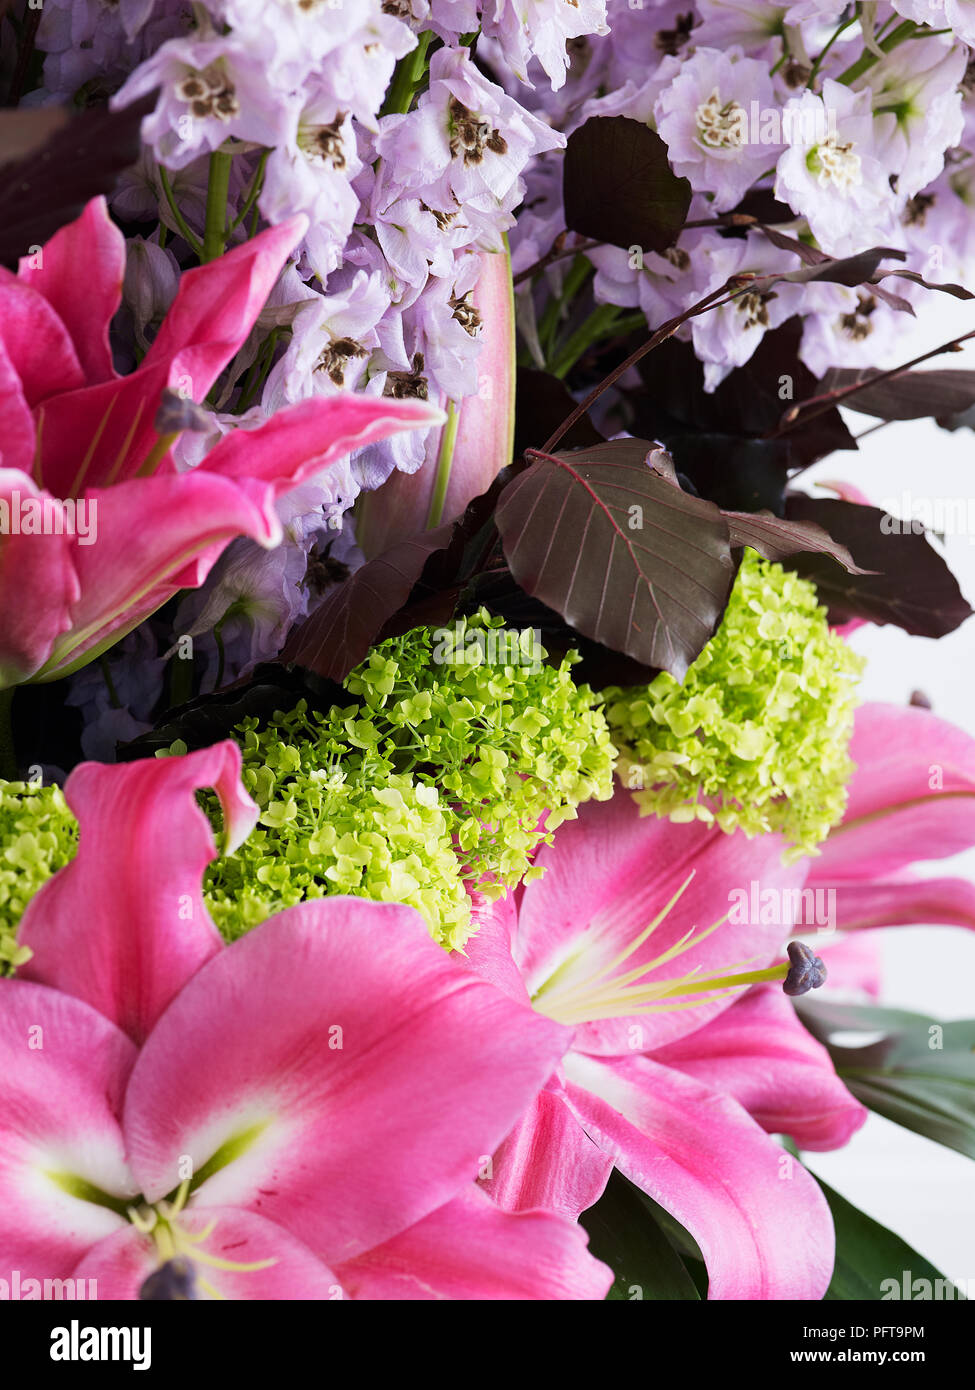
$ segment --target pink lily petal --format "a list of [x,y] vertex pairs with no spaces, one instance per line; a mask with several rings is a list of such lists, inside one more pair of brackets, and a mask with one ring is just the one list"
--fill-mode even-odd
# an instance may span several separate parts
[[789,1134],[802,1149],[827,1150],[842,1146],[865,1121],[867,1113],[837,1077],[827,1050],[808,1033],[779,985],[769,984],[756,986],[721,1015],[692,1034],[654,1052],[652,1060],[690,1075],[711,1089],[732,1096],[769,1133]]
[[5,469],[18,470],[28,474],[32,471],[36,442],[36,434],[32,415],[26,401],[20,380],[0,337],[0,465]]
[[246,338],[291,251],[303,237],[308,225],[305,215],[299,215],[266,230],[207,265],[191,269],[181,277],[178,293],[140,368],[148,371],[159,365],[177,363],[192,376],[191,395],[199,401]]
[[[61,393],[45,403],[43,441],[43,476],[45,485],[58,495],[73,495],[85,487],[100,487],[134,478],[159,440],[154,424],[164,387],[201,401],[223,368],[244,342],[289,252],[303,234],[307,221],[299,216],[270,229],[205,266],[194,268],[182,276],[175,300],[139,369],[129,376],[106,381],[79,391],[60,383],[56,388]],[[170,460],[164,459],[156,468],[162,474],[175,471]],[[79,482],[81,460],[87,461]]]
[[190,1155],[196,1172],[232,1140],[241,1152],[199,1187],[199,1204],[231,1205],[258,1212],[290,1230],[333,1267],[394,1236],[450,1199],[499,1143],[557,1065],[571,1034],[457,967],[431,939],[420,916],[408,907],[350,898],[334,898],[289,908],[250,932],[200,970],[166,1011],[142,1050],[127,1095],[124,1123],[130,1160],[146,1198],[153,1202],[173,1188],[181,1155]]
[[569,1100],[590,1135],[613,1156],[621,1171],[684,1225],[698,1241],[708,1267],[711,1299],[822,1299],[832,1274],[835,1238],[828,1206],[815,1180],[767,1136],[736,1102],[689,1077],[644,1057],[604,1061],[572,1053],[565,1061]]
[[[953,925],[975,929],[975,884],[965,879],[951,877],[923,878],[907,870],[884,878],[861,881],[832,881],[836,894],[836,926],[844,932],[865,928],[905,925]],[[818,862],[809,886],[815,886],[830,870]]]
[[125,1087],[137,1050],[111,1022],[80,1001],[42,986],[18,979],[0,981],[0,1248],[5,1279],[16,1268],[23,1278],[66,1278],[89,1246],[128,1224],[124,1216],[109,1207],[84,1200],[65,1189],[64,1180],[83,1180],[121,1201],[137,1195],[126,1162],[119,1116]]
[[[88,385],[115,377],[109,340],[109,325],[120,303],[125,269],[125,238],[110,218],[105,197],[91,199],[78,219],[59,230],[44,247],[41,266],[31,266],[32,256],[21,259],[18,272],[19,279],[43,295],[67,329]],[[79,273],[84,275],[83,293],[79,294]]]
[[[198,1296],[202,1300],[217,1296],[230,1300],[332,1300],[344,1297],[340,1279],[295,1237],[256,1213],[225,1207],[194,1210],[191,1206],[177,1217],[179,1231],[192,1237],[201,1235],[213,1221],[213,1233],[197,1244],[189,1243],[185,1254],[193,1262]],[[160,1256],[151,1239],[131,1226],[104,1239],[87,1253],[74,1270],[75,1279],[96,1280],[99,1300],[138,1300],[141,1285],[160,1265]],[[253,1270],[225,1270],[208,1265],[205,1258],[194,1259],[194,1253],[236,1264],[260,1264],[271,1259],[269,1267]],[[204,1280],[214,1292],[200,1286]]]
[[[163,389],[173,384],[174,370],[163,364],[147,370],[144,364],[134,373],[49,397],[38,409],[38,429],[41,443],[39,471],[44,483],[56,496],[76,496],[88,488],[104,487],[135,477],[159,438],[153,426]],[[175,465],[165,456],[154,471],[160,475],[175,473]]]
[[[239,784],[241,757],[238,745],[229,740],[184,757],[143,761],[110,767],[88,762],[75,770],[66,782],[66,799],[80,822],[78,856],[45,885],[31,901],[21,923],[20,940],[35,952],[20,974],[80,997],[141,1043],[184,983],[211,957],[222,950],[222,941],[202,904],[201,874],[216,852],[208,820],[195,801],[196,789],[213,786],[220,798],[231,848],[239,844],[256,822],[258,810]],[[87,915],[79,921],[79,904],[86,905]]]
[[975,741],[966,733],[924,709],[872,703],[858,708],[850,753],[858,769],[851,783],[848,806],[842,824],[829,835],[816,868],[817,877],[824,882],[885,876],[919,860],[945,857],[975,845]]
[[[107,489],[88,489],[85,495],[97,509],[98,534],[94,544],[74,546],[73,554],[81,585],[81,599],[72,616],[71,634],[50,653],[43,677],[48,680],[68,674],[138,624],[181,588],[199,586],[229,541],[243,534],[268,547],[280,541],[281,531],[273,500],[366,443],[440,417],[436,409],[422,402],[387,400],[351,395],[310,400],[284,410],[256,430],[234,430],[190,473],[129,480]],[[146,514],[155,518],[152,528],[145,525]]]
[[407,1230],[338,1269],[344,1285],[356,1299],[389,1300],[602,1300],[613,1282],[613,1272],[587,1252],[585,1232],[577,1224],[543,1211],[512,1215],[502,1211],[473,1186]]
[[[0,626],[0,689],[35,673],[45,662],[55,642],[72,626],[72,611],[81,593],[73,558],[73,540],[67,535],[19,534],[12,530],[0,539],[0,610],[4,616]],[[21,514],[22,503],[29,498],[41,501],[49,495],[38,489],[28,475],[10,467],[0,469],[0,510],[6,509],[11,521]]]
[[[664,908],[693,872],[681,897],[649,938],[618,969],[625,972],[649,964],[693,928],[701,934],[732,907],[731,892],[759,880],[763,889],[802,885],[805,869],[781,864],[781,840],[772,834],[748,841],[740,832],[730,836],[697,823],[676,824],[653,817],[640,817],[630,797],[617,795],[607,802],[590,802],[580,808],[579,818],[559,827],[552,845],[541,848],[536,861],[547,868],[544,877],[526,886],[513,951],[536,1007],[545,1012],[547,991],[537,992],[559,970],[558,985],[584,984],[627,948]],[[790,932],[790,924],[736,924],[729,921],[680,955],[654,968],[647,978],[653,984],[679,978],[695,968],[702,979],[770,965]],[[643,1014],[580,1027],[574,1046],[593,1053],[627,1055],[652,1049],[697,1028],[727,1007],[736,995],[730,991],[690,1009]]]
[[510,1212],[544,1209],[576,1219],[580,1212],[590,1207],[602,1196],[614,1162],[587,1134],[565,1102],[564,1083],[553,1078],[536,1097],[494,1155],[492,1162],[493,1177],[479,1184],[497,1205]]
[[500,988],[513,999],[526,1004],[530,1002],[524,979],[512,956],[512,939],[517,927],[518,914],[514,894],[509,893],[493,902],[476,893],[472,897],[471,923],[473,932],[461,952],[453,954],[458,966],[469,969],[475,974]]
[[249,478],[266,482],[276,496],[312,476],[343,457],[397,431],[434,425],[443,418],[439,408],[424,401],[365,396],[349,392],[335,396],[310,399],[280,411],[255,430],[234,430],[224,436],[200,464],[199,471],[232,479]]
[[[200,585],[230,540],[244,534],[266,546],[276,544],[281,533],[270,487],[247,480],[238,483],[197,470],[187,475],[136,480],[103,490],[93,489],[85,495],[97,525],[94,544],[72,544],[71,555],[80,585],[80,596],[73,609],[70,633],[49,651],[43,674],[46,680],[62,677],[123,636],[181,588]],[[146,525],[147,516],[154,518],[151,527]]]
[[828,977],[824,987],[828,993],[841,991],[869,996],[879,1001],[882,984],[882,963],[879,938],[869,933],[858,933],[817,942],[815,950],[822,957],[828,969]]
[[72,391],[84,385],[85,378],[68,331],[55,311],[41,293],[7,271],[0,273],[0,340],[20,380],[24,397],[31,408],[57,391]]

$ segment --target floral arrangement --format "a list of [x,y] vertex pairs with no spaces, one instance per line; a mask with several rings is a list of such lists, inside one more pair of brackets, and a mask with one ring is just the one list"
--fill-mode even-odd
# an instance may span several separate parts
[[972,614],[938,540],[944,518],[897,517],[846,481],[815,493],[806,471],[834,453],[856,473],[857,418],[975,428],[975,372],[929,366],[975,332],[929,347],[939,310],[975,299],[975,8],[967,3],[681,0],[47,0],[0,10],[0,954],[0,1295],[122,1300],[882,1300],[906,1268],[954,1298],[962,1293],[920,1253],[820,1181],[806,1156],[846,1146],[872,1111],[975,1159],[975,1024],[882,1008],[877,930],[907,925],[975,926],[975,886],[916,867],[975,846],[975,740],[917,700],[904,707],[864,699],[856,630],[870,624],[940,639]]

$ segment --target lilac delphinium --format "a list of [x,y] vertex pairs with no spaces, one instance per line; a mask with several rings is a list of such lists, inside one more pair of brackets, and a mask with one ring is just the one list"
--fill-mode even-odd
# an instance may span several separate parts
[[968,54],[964,46],[942,38],[932,38],[894,50],[864,75],[859,85],[869,88],[873,107],[875,152],[882,165],[895,177],[897,198],[902,201],[912,197],[936,178],[943,168],[945,152],[960,142],[964,126],[960,85],[966,70]]
[[975,44],[975,0],[892,0],[892,7],[898,14],[935,29],[950,27],[957,38],[968,44]]
[[879,157],[870,89],[854,92],[832,79],[825,79],[822,96],[809,91],[787,102],[783,115],[783,134],[788,146],[777,162],[775,196],[805,218],[820,247],[829,254],[843,256],[879,242],[892,231],[893,211],[888,169]]
[[[745,290],[727,303],[691,320],[690,333],[696,355],[703,364],[705,391],[713,391],[735,367],[742,366],[749,360],[766,332],[780,325],[801,307],[804,288],[796,284],[780,282],[770,289]],[[758,277],[799,268],[795,253],[774,248],[761,234],[750,232],[743,238],[724,238],[712,233],[693,261],[695,281],[694,298],[701,298],[720,288],[733,275],[752,274]]]
[[677,174],[687,177],[696,192],[712,194],[714,211],[721,212],[733,208],[753,183],[774,163],[781,144],[778,122],[762,118],[778,112],[766,63],[745,57],[740,49],[721,50],[700,48],[681,66],[678,74],[660,94],[655,105],[658,132],[666,142],[671,165]]

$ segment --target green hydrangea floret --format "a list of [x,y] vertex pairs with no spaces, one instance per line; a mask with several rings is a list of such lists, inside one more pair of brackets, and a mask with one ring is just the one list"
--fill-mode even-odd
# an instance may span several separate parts
[[680,682],[664,671],[648,687],[605,689],[606,715],[620,756],[619,775],[644,812],[680,821],[700,820],[730,832],[739,827],[749,835],[780,832],[788,842],[787,861],[813,852],[843,815],[853,765],[848,752],[856,700],[855,684],[864,662],[829,625],[813,584],[747,548],[721,626]]
[[0,781],[0,976],[10,975],[30,958],[31,952],[16,941],[20,920],[31,898],[55,872],[69,863],[77,851],[78,827],[59,786],[30,782]]
[[[224,935],[232,938],[285,905],[331,893],[348,893],[413,905],[424,915],[433,936],[449,949],[462,946],[470,931],[470,886],[490,898],[541,872],[531,864],[534,852],[585,800],[612,796],[615,753],[604,716],[590,687],[573,682],[574,652],[553,666],[531,634],[506,634],[507,647],[497,639],[504,620],[482,611],[448,629],[421,628],[379,644],[345,680],[345,687],[360,703],[313,712],[304,702],[261,727],[247,719],[234,732],[243,749],[243,782],[262,810],[260,825],[237,853],[210,866],[204,884],[208,905]],[[207,805],[218,822],[214,797]]]
[[[260,731],[255,720],[247,720],[237,731],[243,747],[243,782],[262,810],[258,825],[237,852],[212,862],[204,878],[204,897],[212,917],[226,939],[231,941],[283,907],[333,894],[348,894],[410,905],[425,917],[434,936],[447,948],[463,944],[470,921],[470,905],[450,839],[448,819],[436,793],[406,776],[391,776],[383,787],[350,780],[336,764],[322,759],[304,705]],[[216,819],[216,800],[207,805]]]

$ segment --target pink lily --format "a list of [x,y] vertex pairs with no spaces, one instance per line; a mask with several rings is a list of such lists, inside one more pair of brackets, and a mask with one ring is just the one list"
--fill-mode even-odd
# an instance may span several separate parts
[[466,946],[467,966],[576,1032],[560,1069],[498,1152],[490,1192],[509,1210],[543,1206],[575,1215],[597,1199],[614,1165],[683,1223],[700,1244],[709,1270],[711,1299],[821,1299],[832,1273],[833,1233],[828,1208],[814,1179],[791,1162],[765,1130],[786,1131],[814,1148],[841,1145],[866,1115],[837,1079],[824,1049],[807,1036],[781,990],[764,987],[732,1002],[752,980],[767,978],[791,929],[789,920],[758,926],[726,920],[731,889],[756,878],[781,891],[802,883],[802,869],[781,866],[781,840],[771,835],[752,841],[705,828],[640,817],[630,798],[619,794],[607,803],[588,803],[537,857],[547,872],[513,897],[479,909],[482,925]]
[[190,472],[179,475],[170,451],[185,422],[168,423],[158,412],[167,391],[199,402],[244,341],[292,247],[302,238],[307,222],[299,217],[274,227],[207,265],[187,272],[159,333],[136,372],[120,378],[112,367],[108,327],[121,299],[125,244],[102,199],[94,199],[76,221],[58,231],[42,251],[22,260],[17,274],[0,269],[0,529],[7,533],[0,548],[0,688],[30,680],[51,681],[74,671],[110,647],[181,588],[199,586],[228,541],[243,534],[270,548],[282,539],[274,499],[352,451],[402,429],[439,424],[443,413],[427,403],[344,395],[300,403],[252,431],[233,431]]
[[550,1211],[508,1215],[474,1186],[475,1173],[555,1067],[568,1032],[453,966],[412,908],[345,898],[309,903],[282,912],[225,949],[202,903],[200,874],[215,852],[209,825],[194,801],[197,787],[214,785],[222,802],[229,846],[247,836],[258,812],[239,784],[240,751],[229,741],[186,757],[116,766],[81,765],[65,789],[82,828],[80,854],[33,899],[22,928],[35,954],[23,976],[0,982],[0,1269],[19,1269],[22,1278],[96,1280],[99,1298],[136,1298],[144,1279],[177,1255],[190,1260],[201,1296],[241,1298],[603,1298],[613,1276],[586,1252],[584,1232]]
[[485,252],[481,257],[483,267],[471,295],[471,303],[480,316],[483,345],[478,361],[480,391],[459,402],[447,402],[448,419],[442,430],[431,434],[425,461],[413,475],[396,470],[378,490],[362,495],[356,504],[356,532],[358,544],[369,559],[414,534],[459,517],[472,499],[486,492],[500,471],[512,462],[514,432],[515,354],[515,326],[509,255]]
[[[627,796],[587,805],[538,856],[547,874],[507,900],[479,908],[481,928],[467,945],[468,967],[577,1031],[558,1078],[550,1081],[497,1154],[491,1192],[509,1210],[545,1205],[575,1214],[597,1199],[613,1164],[692,1230],[708,1261],[711,1298],[819,1298],[825,1290],[832,1264],[832,1226],[820,1193],[804,1171],[789,1165],[767,1134],[785,1133],[810,1150],[837,1148],[861,1125],[866,1114],[837,1078],[826,1053],[802,1028],[786,996],[772,983],[734,989],[778,956],[784,936],[818,927],[851,929],[914,922],[975,923],[975,888],[962,878],[923,879],[906,867],[917,858],[950,855],[975,843],[975,740],[924,710],[868,704],[858,709],[852,751],[857,765],[845,820],[828,839],[820,857],[782,868],[777,836],[752,840],[638,816]],[[731,898],[753,886],[779,895],[784,910],[771,921],[722,919]],[[835,921],[812,924],[793,914],[807,888],[835,891]]]
[[835,891],[836,927],[842,930],[920,923],[975,927],[975,884],[958,877],[922,877],[911,866],[920,861],[945,858],[975,846],[975,739],[926,709],[867,702],[857,710],[850,752],[858,768],[851,782],[845,817],[823,845],[821,856],[808,862],[806,885],[814,890]]

